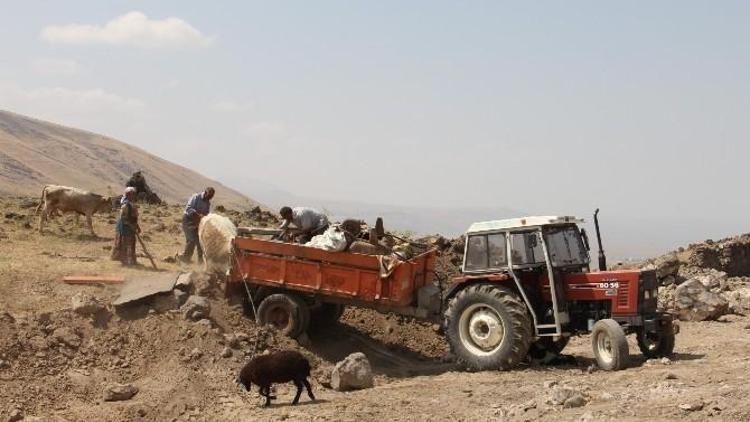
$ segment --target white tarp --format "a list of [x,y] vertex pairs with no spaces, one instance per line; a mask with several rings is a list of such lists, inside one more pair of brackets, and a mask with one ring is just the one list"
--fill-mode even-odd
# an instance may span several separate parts
[[344,251],[347,246],[347,241],[343,231],[337,226],[332,226],[323,233],[312,238],[305,246],[312,247],[329,251]]

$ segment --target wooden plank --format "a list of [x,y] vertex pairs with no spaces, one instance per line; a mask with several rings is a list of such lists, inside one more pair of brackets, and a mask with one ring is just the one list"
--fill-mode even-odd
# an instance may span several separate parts
[[124,277],[120,276],[66,276],[61,280],[68,284],[119,284],[124,282]]

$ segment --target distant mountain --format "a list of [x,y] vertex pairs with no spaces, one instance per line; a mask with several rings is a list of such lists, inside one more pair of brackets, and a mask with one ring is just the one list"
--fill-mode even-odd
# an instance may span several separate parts
[[150,187],[164,200],[171,203],[182,203],[193,193],[209,185],[216,186],[217,193],[214,203],[233,208],[243,208],[258,205],[258,202],[198,173],[155,156],[143,150],[112,138],[82,130],[67,127],[0,110],[0,192],[25,195],[40,195],[42,188],[45,184],[57,184],[77,187],[106,195],[120,194],[131,174],[138,170],[142,170]]

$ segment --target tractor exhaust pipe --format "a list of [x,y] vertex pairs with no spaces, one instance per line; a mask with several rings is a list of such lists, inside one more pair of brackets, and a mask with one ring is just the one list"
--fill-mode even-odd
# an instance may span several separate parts
[[606,257],[603,249],[598,218],[599,209],[597,208],[594,214],[594,220],[597,238],[599,252],[598,250],[598,263],[600,271],[606,271],[607,269],[606,261]]

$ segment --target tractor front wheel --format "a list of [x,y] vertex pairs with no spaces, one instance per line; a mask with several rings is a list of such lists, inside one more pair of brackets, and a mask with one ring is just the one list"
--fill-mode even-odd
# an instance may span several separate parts
[[459,363],[472,370],[509,369],[515,366],[524,359],[528,352],[532,336],[532,324],[525,305],[512,291],[502,286],[483,284],[468,287],[458,293],[449,303],[445,315],[446,337]]
[[269,295],[262,300],[257,310],[256,321],[261,325],[272,325],[289,337],[296,338],[307,331],[310,321],[310,312],[309,308],[302,298],[295,295],[280,293]]
[[624,331],[618,322],[612,319],[603,319],[596,322],[592,331],[592,345],[595,358],[599,367],[604,370],[620,370],[627,366],[629,358],[629,353],[627,339]]
[[643,355],[648,359],[667,357],[673,353],[675,342],[675,334],[673,326],[671,322],[663,324],[660,324],[656,332],[647,332],[642,329],[638,330],[636,334],[638,345]]

